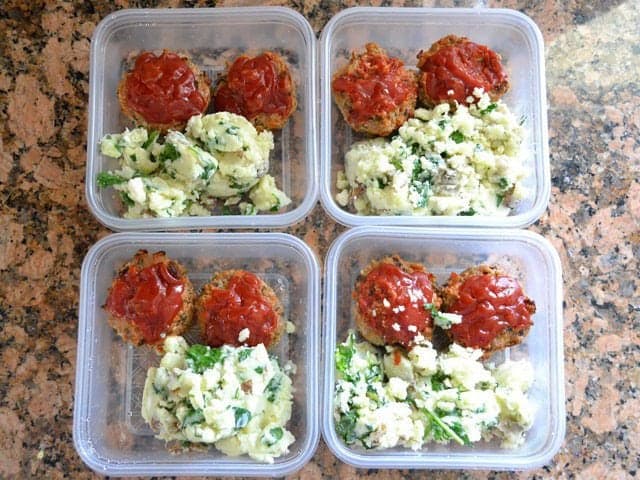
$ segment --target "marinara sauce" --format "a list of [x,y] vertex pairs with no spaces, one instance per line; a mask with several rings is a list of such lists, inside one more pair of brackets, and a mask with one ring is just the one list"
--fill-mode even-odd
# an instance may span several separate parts
[[462,315],[462,322],[451,326],[451,332],[455,340],[468,347],[479,348],[487,348],[499,334],[509,327],[516,330],[520,330],[532,325],[531,315],[526,302],[527,298],[517,280],[509,276],[481,274],[467,277],[459,288],[457,299],[448,311]]
[[431,314],[424,306],[432,302],[434,294],[431,275],[424,271],[415,271],[408,273],[393,264],[382,262],[368,273],[357,289],[356,296],[359,313],[367,320],[371,327],[381,335],[386,343],[396,343],[407,347],[411,345],[416,335],[423,332],[432,326]]
[[415,95],[416,89],[412,74],[404,69],[404,65],[401,60],[387,56],[382,50],[368,44],[366,53],[362,54],[350,67],[344,74],[333,77],[332,88],[334,93],[345,94],[350,99],[349,122],[360,123],[365,122],[370,119],[391,112],[408,99],[411,95]]
[[151,52],[143,52],[136,60],[134,68],[126,75],[125,82],[126,99],[129,107],[143,117],[147,122],[161,124],[186,121],[192,116],[203,112],[207,106],[204,98],[198,90],[195,74],[185,60],[175,53],[164,51],[159,57]]
[[[278,316],[272,305],[262,292],[263,282],[255,275],[249,272],[240,271],[235,273],[228,281],[226,288],[211,288],[203,303],[205,312],[199,312],[206,325],[204,334],[207,344],[213,347],[218,347],[224,344],[238,346],[244,344],[251,346],[255,346],[261,343],[268,347],[272,340],[278,324]],[[246,341],[239,341],[239,332],[245,328],[249,329],[250,334]]]
[[282,59],[272,52],[265,52],[255,57],[243,55],[235,60],[229,69],[224,83],[215,92],[215,107],[217,111],[226,111],[242,115],[251,121],[261,114],[274,114],[284,116],[288,116],[294,107],[294,101],[292,81],[289,72],[281,70],[286,67]]
[[429,52],[420,59],[418,66],[423,73],[420,80],[421,86],[430,100],[435,103],[455,100],[461,104],[467,104],[467,97],[472,96],[474,88],[482,88],[487,93],[504,88],[507,81],[507,75],[501,65],[500,56],[486,46],[477,44],[462,37],[445,37],[435,45],[442,43],[433,53]]
[[143,268],[132,265],[113,282],[104,308],[110,313],[115,316],[126,319],[138,328],[146,343],[156,343],[162,339],[161,334],[165,333],[183,306],[183,300],[182,295],[185,290],[186,279],[179,277],[175,270],[167,263],[162,262]]

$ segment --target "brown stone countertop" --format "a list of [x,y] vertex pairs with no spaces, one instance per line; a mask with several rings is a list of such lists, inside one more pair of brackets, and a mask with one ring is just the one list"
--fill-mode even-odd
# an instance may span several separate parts
[[[357,470],[336,460],[322,442],[311,462],[291,478],[444,478],[558,478],[619,479],[640,477],[640,368],[640,110],[640,3],[636,0],[486,1],[485,6],[516,8],[533,18],[543,33],[546,49],[552,189],[550,207],[530,229],[549,239],[560,253],[564,275],[564,324],[567,430],[564,446],[547,467],[521,473],[457,471]],[[80,266],[89,247],[108,233],[87,210],[84,191],[90,36],[101,19],[116,8],[135,7],[204,6],[215,2],[191,1],[84,1],[4,0],[0,7],[0,418],[0,478],[92,478],[97,476],[83,464],[72,446],[72,420]],[[331,242],[344,228],[331,221],[318,204],[304,222],[285,230],[305,240],[322,258]],[[334,13],[357,2],[304,1],[268,3],[291,6],[308,18],[317,33]],[[465,6],[465,2],[444,0],[432,2],[372,2],[376,5]],[[218,1],[218,7],[248,3]]]

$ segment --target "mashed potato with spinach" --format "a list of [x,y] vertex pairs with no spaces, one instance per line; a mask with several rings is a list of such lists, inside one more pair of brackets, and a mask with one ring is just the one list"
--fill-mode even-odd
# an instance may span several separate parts
[[164,344],[164,354],[159,367],[148,369],[142,400],[142,416],[162,440],[206,444],[214,444],[217,449],[230,456],[246,454],[259,461],[273,463],[273,459],[288,453],[288,448],[296,439],[285,427],[291,416],[292,400],[292,382],[287,373],[295,367],[291,365],[281,368],[275,356],[271,358],[262,344],[255,347],[228,347],[212,348],[201,345],[188,346],[182,337],[168,336]]
[[502,448],[514,448],[524,443],[524,433],[533,426],[534,409],[526,394],[533,381],[533,371],[529,362],[508,360],[497,367],[487,367],[478,361],[483,352],[452,344],[448,352],[440,354],[424,339],[408,351],[398,347],[378,348],[366,342],[356,342],[354,333],[350,332],[346,341],[337,347],[335,356],[337,377],[334,398],[334,416],[336,433],[348,444],[354,444],[369,449],[381,449],[402,446],[417,450],[427,443],[434,442],[446,444],[452,441],[462,445],[468,445],[481,440],[500,439]]
[[[136,128],[123,133],[106,135],[100,142],[102,154],[118,159],[121,167],[117,170],[98,174],[98,185],[102,187],[112,186],[118,191],[127,210],[124,216],[129,219],[154,216],[167,217],[194,215],[211,215],[217,199],[223,199],[223,213],[232,213],[232,209],[237,208],[239,214],[255,214],[261,211],[276,211],[290,203],[290,199],[275,184],[275,180],[267,173],[269,166],[269,155],[274,146],[272,133],[268,131],[257,132],[251,123],[242,116],[226,112],[220,112],[209,115],[196,115],[189,120],[185,133],[170,131],[162,141],[157,132],[150,132],[144,128]],[[257,197],[253,202],[242,202],[243,195],[248,193],[250,198]]]
[[509,202],[522,196],[521,180],[526,174],[519,155],[522,138],[522,128],[502,101],[493,102],[479,89],[475,89],[476,102],[467,107],[459,104],[453,113],[449,104],[441,104],[432,109],[416,109],[415,116],[401,126],[397,135],[390,140],[379,138],[357,142],[345,155],[345,171],[338,173],[336,201],[343,206],[352,206],[359,215],[507,215],[510,211]]

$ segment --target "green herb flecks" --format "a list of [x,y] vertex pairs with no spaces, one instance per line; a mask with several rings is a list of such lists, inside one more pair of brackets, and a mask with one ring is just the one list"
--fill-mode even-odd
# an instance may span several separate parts
[[462,143],[465,139],[465,137],[463,133],[457,130],[450,134],[450,138],[456,143],[458,144]]
[[143,142],[142,148],[146,150],[147,149],[156,141],[159,136],[159,132],[158,130],[154,130],[149,133],[148,138],[144,143]]
[[498,106],[496,103],[490,103],[485,109],[481,110],[480,109],[480,114],[483,115],[484,115],[491,112],[495,110]]
[[282,382],[282,374],[277,374],[271,378],[265,389],[267,393],[267,400],[272,403],[276,400],[277,394],[281,386]]
[[223,350],[219,348],[212,348],[208,346],[196,344],[189,347],[186,353],[186,361],[187,367],[194,371],[196,373],[202,373],[207,369],[212,367],[223,359]]

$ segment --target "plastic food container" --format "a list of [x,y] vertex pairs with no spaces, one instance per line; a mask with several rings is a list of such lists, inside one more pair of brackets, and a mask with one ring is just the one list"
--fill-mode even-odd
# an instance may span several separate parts
[[[539,218],[547,206],[550,192],[546,95],[543,40],[540,31],[531,19],[516,11],[503,9],[467,8],[365,8],[347,9],[334,16],[325,27],[322,33],[320,47],[320,66],[321,131],[320,146],[321,170],[321,200],[328,213],[339,222],[348,226],[379,225],[494,227],[525,227]],[[512,210],[510,216],[363,216],[348,212],[335,201],[337,172],[344,169],[344,156],[352,144],[363,137],[354,133],[342,118],[341,114],[332,100],[331,80],[336,71],[348,62],[352,50],[362,50],[367,42],[376,42],[390,55],[402,59],[407,67],[415,68],[417,53],[449,33],[468,37],[477,43],[484,44],[501,54],[510,78],[511,88],[503,99],[517,118],[524,118],[525,135],[522,146],[523,163],[531,174],[522,182],[529,192]]]
[[[359,227],[346,232],[335,241],[328,253],[325,267],[324,354],[323,436],[331,451],[342,461],[361,468],[476,469],[519,470],[541,466],[549,462],[563,442],[565,431],[562,322],[562,284],[559,258],[552,246],[540,236],[526,231],[505,230],[388,228]],[[532,328],[524,343],[493,356],[491,360],[499,364],[506,358],[527,358],[534,367],[534,382],[529,394],[536,408],[534,424],[522,446],[514,450],[501,449],[496,442],[481,442],[471,446],[427,444],[422,450],[416,451],[406,448],[371,450],[346,445],[336,434],[333,410],[335,379],[334,353],[337,344],[345,341],[348,329],[355,329],[352,292],[358,273],[372,261],[395,253],[410,261],[423,263],[437,278],[439,284],[444,283],[452,271],[459,272],[478,263],[496,264],[519,278],[527,295],[536,302],[537,310]]]
[[[145,9],[122,10],[108,16],[96,27],[91,44],[89,115],[86,181],[86,196],[90,210],[101,223],[114,230],[166,230],[220,227],[279,227],[292,224],[302,219],[313,207],[317,198],[315,83],[316,75],[315,36],[307,20],[291,9],[275,7],[251,8]],[[277,186],[291,198],[292,203],[280,213],[263,212],[256,216],[223,215],[220,206],[213,216],[134,219],[123,219],[120,201],[112,188],[101,189],[96,186],[96,174],[117,167],[117,161],[100,153],[98,142],[106,133],[118,133],[131,124],[121,112],[116,93],[118,84],[127,67],[127,59],[143,50],[160,51],[165,48],[189,54],[193,62],[211,78],[213,87],[218,74],[225,70],[227,64],[243,53],[257,54],[265,50],[275,50],[288,61],[297,90],[298,108],[283,129],[274,132],[275,149],[271,151],[269,173],[275,178]]]
[[[318,378],[319,348],[319,268],[313,253],[303,242],[292,236],[278,233],[206,234],[185,234],[124,233],[107,236],[93,246],[84,259],[81,276],[77,363],[73,431],[74,445],[82,460],[97,473],[111,476],[146,475],[205,475],[282,476],[298,470],[313,456],[319,437],[319,382]],[[247,456],[229,457],[212,448],[203,452],[169,453],[163,440],[157,440],[140,415],[143,388],[147,369],[158,364],[161,357],[149,349],[131,346],[123,341],[108,324],[102,308],[110,285],[117,271],[140,247],[152,252],[161,250],[184,265],[196,291],[209,280],[214,272],[226,269],[245,269],[257,274],[272,287],[282,302],[287,317],[297,328],[293,334],[285,334],[273,352],[283,364],[290,360],[296,364],[297,370],[292,379],[295,390],[292,417],[287,425],[296,438],[288,454],[276,459],[274,464],[258,463]],[[192,330],[184,336],[193,343],[198,339]]]

